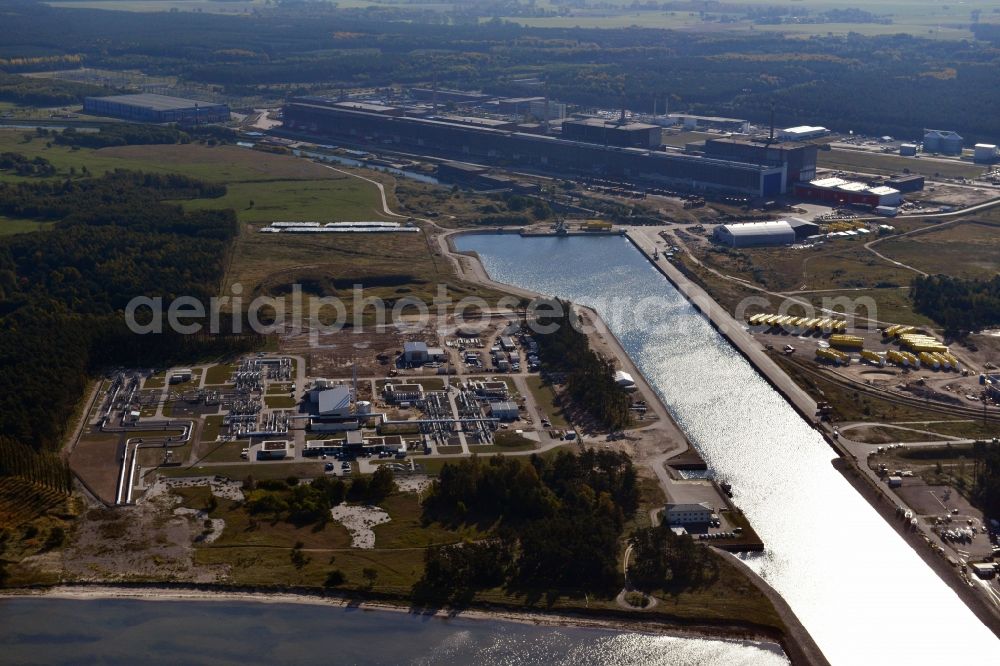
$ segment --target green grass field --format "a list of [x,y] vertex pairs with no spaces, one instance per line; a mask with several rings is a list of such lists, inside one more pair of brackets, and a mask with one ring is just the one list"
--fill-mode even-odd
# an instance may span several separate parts
[[818,152],[817,166],[821,168],[890,175],[902,173],[907,169],[912,173],[929,177],[970,178],[979,176],[985,171],[983,167],[966,162],[954,161],[944,161],[935,159],[902,157],[897,155],[861,151],[832,149]]
[[28,220],[11,218],[0,216],[0,236],[12,235],[16,234],[43,230],[51,228],[51,223],[41,222],[33,220]]
[[[885,288],[803,294],[802,298],[806,298],[818,307],[828,306],[845,298],[861,303],[863,299],[871,299],[875,304],[875,311],[870,314],[871,317],[880,321],[921,326],[936,327],[935,322],[929,318],[913,311],[908,288]],[[855,315],[868,316],[864,307],[860,307],[855,311]],[[837,311],[843,311],[841,307],[833,307]]]
[[217,199],[201,199],[182,203],[185,209],[192,210],[222,208],[233,208],[242,222],[267,223],[274,221],[352,221],[383,220],[387,218],[380,212],[381,205],[375,190],[370,184],[354,179],[329,179],[318,180],[295,180],[266,182],[252,181],[229,184],[227,195]]
[[227,383],[238,366],[233,363],[215,365],[209,368],[206,373],[205,380],[205,385],[222,385]]
[[568,427],[569,424],[565,418],[561,409],[555,402],[555,393],[550,385],[544,383],[540,376],[533,375],[528,377],[525,381],[541,415],[549,419],[553,427],[562,428]]
[[295,398],[288,396],[265,396],[264,400],[268,407],[274,409],[290,409],[296,406],[298,403]]

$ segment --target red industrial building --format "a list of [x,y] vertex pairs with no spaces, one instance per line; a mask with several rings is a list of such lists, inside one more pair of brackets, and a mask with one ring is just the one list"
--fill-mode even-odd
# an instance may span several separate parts
[[897,207],[902,201],[900,192],[890,187],[884,186],[871,187],[863,183],[847,181],[842,179],[833,177],[802,183],[797,183],[794,188],[795,194],[798,198],[818,200],[843,205],[859,204],[858,205]]

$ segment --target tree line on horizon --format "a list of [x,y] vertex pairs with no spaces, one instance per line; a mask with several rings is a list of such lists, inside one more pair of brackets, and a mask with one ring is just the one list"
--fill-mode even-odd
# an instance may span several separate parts
[[[65,69],[60,57],[79,56],[79,65],[112,70],[139,69],[152,75],[174,76],[236,96],[283,98],[287,95],[335,93],[338,89],[412,84],[427,85],[436,77],[441,86],[483,90],[498,95],[542,94],[530,81],[547,79],[551,98],[585,107],[617,108],[621,102],[638,111],[651,111],[656,97],[661,111],[667,98],[671,110],[742,117],[766,124],[773,104],[778,124],[818,124],[863,133],[915,138],[929,125],[957,130],[971,141],[1000,138],[1000,118],[980,111],[1000,105],[1000,90],[993,84],[1000,61],[998,28],[985,24],[971,26],[979,40],[948,41],[905,34],[790,37],[777,34],[691,32],[641,28],[528,27],[505,21],[451,24],[419,14],[407,20],[388,20],[380,13],[400,8],[360,11],[315,3],[290,3],[238,17],[182,12],[157,14],[154,22],[142,13],[55,7],[29,0],[12,0],[0,26],[0,59],[32,54],[31,69]],[[79,84],[7,74],[0,78],[0,92],[49,85],[64,101]],[[94,86],[75,91],[77,102],[84,94]]]

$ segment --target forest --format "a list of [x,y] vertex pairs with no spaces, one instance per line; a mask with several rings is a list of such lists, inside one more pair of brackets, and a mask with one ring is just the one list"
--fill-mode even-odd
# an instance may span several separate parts
[[629,457],[622,453],[589,449],[578,454],[563,451],[548,459],[533,454],[528,461],[496,456],[484,461],[476,457],[444,465],[424,502],[424,520],[458,524],[471,523],[494,527],[491,538],[475,543],[430,548],[426,551],[424,575],[413,588],[415,602],[460,604],[469,601],[476,591],[505,585],[511,589],[551,590],[562,589],[605,593],[621,586],[621,575],[617,563],[625,521],[635,515],[639,504],[638,478]]
[[628,572],[629,582],[639,589],[650,591],[673,587],[697,587],[713,580],[719,574],[719,562],[709,549],[697,544],[689,534],[677,535],[665,523],[658,526],[636,530],[630,538],[634,559],[630,564]]
[[210,210],[188,213],[162,199],[221,195],[225,189],[185,177],[118,171],[99,177],[0,184],[0,213],[31,219],[56,220],[51,230],[0,238],[0,363],[0,434],[39,451],[57,448],[89,378],[101,369],[118,365],[155,365],[171,359],[200,357],[256,348],[262,342],[250,335],[187,336],[171,333],[138,336],[127,330],[121,312],[131,298],[142,295],[170,297],[183,294],[205,299],[217,294],[226,257],[238,226],[231,210]]
[[934,276],[919,276],[913,281],[911,294],[915,310],[935,320],[943,326],[947,334],[952,335],[976,331],[1000,324],[1000,274],[988,280],[980,279],[964,279],[941,275]]
[[[0,61],[8,60],[7,72],[65,68],[72,65],[59,58],[79,57],[78,65],[116,70],[135,69],[207,85],[235,95],[260,95],[277,99],[296,94],[332,92],[347,88],[438,82],[443,87],[471,88],[504,95],[540,94],[537,80],[546,79],[552,98],[586,107],[617,108],[623,99],[632,110],[652,111],[654,97],[669,99],[670,110],[743,117],[766,123],[773,102],[779,125],[820,124],[839,130],[912,138],[935,125],[959,131],[969,142],[1000,138],[1000,116],[980,112],[1000,104],[994,73],[1000,61],[995,25],[975,28],[982,41],[949,42],[905,35],[785,37],[779,34],[689,32],[636,28],[620,29],[532,28],[498,20],[448,24],[418,9],[383,8],[360,11],[324,3],[281,3],[241,18],[186,12],[150,14],[58,7],[14,0],[0,25]],[[42,84],[14,79],[6,85],[15,90]],[[412,10],[406,17],[388,13]]]
[[559,302],[559,315],[555,317],[539,316],[536,323],[541,327],[555,326],[555,330],[549,333],[538,333],[535,337],[539,345],[540,356],[549,372],[563,374],[566,379],[566,393],[575,403],[603,426],[611,431],[621,430],[631,423],[631,401],[628,395],[614,380],[615,364],[591,349],[588,337],[573,325],[574,314],[569,303]]

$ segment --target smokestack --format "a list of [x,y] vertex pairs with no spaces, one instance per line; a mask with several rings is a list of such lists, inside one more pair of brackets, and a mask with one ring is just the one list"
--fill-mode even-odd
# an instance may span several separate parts
[[545,135],[549,134],[550,128],[550,111],[549,102],[550,98],[548,78],[546,76],[545,87],[544,110],[544,120],[543,131]]
[[770,123],[769,142],[773,142],[775,134],[775,123],[774,119],[775,107],[773,100],[770,109]]
[[657,115],[657,95],[654,94],[653,103],[653,118],[655,121],[655,119]]

